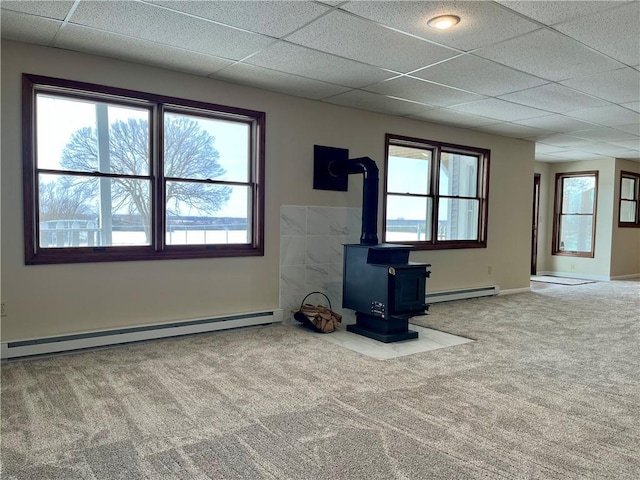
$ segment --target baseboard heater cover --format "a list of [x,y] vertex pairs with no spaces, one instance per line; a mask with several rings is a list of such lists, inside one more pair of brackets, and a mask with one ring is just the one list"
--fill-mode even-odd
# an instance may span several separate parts
[[498,295],[500,292],[499,286],[495,285],[491,286],[477,287],[470,288],[436,292],[426,293],[426,303],[430,304],[457,300],[468,299]]
[[10,342],[1,342],[0,347],[0,358],[6,359],[80,350],[89,348],[109,346],[140,341],[172,337],[250,326],[265,325],[273,323],[282,322],[283,312],[280,308],[276,310],[189,320],[107,330],[40,338]]

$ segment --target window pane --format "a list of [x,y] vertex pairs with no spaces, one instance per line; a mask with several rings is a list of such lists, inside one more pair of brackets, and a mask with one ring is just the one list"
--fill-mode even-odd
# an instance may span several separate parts
[[389,150],[387,180],[387,192],[425,194],[429,194],[432,152],[428,150],[399,146],[390,145]]
[[636,179],[630,178],[624,178],[623,176],[621,184],[621,198],[628,200],[635,200],[635,190],[636,192],[635,185]]
[[249,155],[250,126],[244,123],[170,113],[165,114],[164,139],[165,154],[164,161],[164,172],[167,177],[198,179],[208,179],[241,182],[249,182]]
[[40,219],[39,230],[41,247],[116,246],[150,245],[150,197],[148,180],[117,179],[67,175],[39,175],[39,197]]
[[252,203],[251,188],[243,186],[216,185],[197,183],[168,181],[166,189],[167,201],[166,234],[166,244],[171,245],[202,244],[246,244],[251,242],[252,235],[251,228],[251,207]]
[[141,108],[135,108],[96,102],[59,97],[43,94],[37,94],[37,166],[41,169],[46,169],[140,175],[149,175],[149,110]]
[[562,215],[560,218],[560,251],[579,252],[592,252],[592,235],[593,215]]
[[478,158],[474,156],[442,152],[441,156],[439,186],[439,191],[440,195],[456,196],[473,197],[477,196],[478,178]]
[[637,202],[633,201],[622,200],[620,206],[620,222],[636,222],[636,208]]
[[595,193],[595,176],[583,176],[581,177],[573,177],[563,178],[563,186],[562,213],[593,213]]
[[387,195],[386,228],[385,237],[386,241],[427,241],[431,240],[431,235],[429,219],[431,218],[432,202],[431,198],[427,197],[412,197],[392,195]]
[[440,201],[438,215],[438,239],[443,240],[474,240],[478,239],[479,200],[441,198]]

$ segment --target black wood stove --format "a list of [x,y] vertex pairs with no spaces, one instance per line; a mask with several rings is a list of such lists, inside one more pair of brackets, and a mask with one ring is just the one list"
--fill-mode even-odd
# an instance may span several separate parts
[[425,314],[428,307],[425,302],[426,290],[426,279],[431,274],[428,270],[431,264],[409,262],[410,245],[379,244],[377,235],[378,169],[374,161],[367,157],[348,160],[348,150],[329,147],[315,146],[314,169],[314,188],[318,189],[347,191],[349,174],[360,173],[364,174],[363,196],[362,233],[359,244],[344,245],[343,300],[342,306],[356,311],[356,324],[346,326],[346,330],[387,343],[418,338],[418,332],[408,329],[410,317]]
[[424,314],[427,307],[425,303],[426,279],[430,273],[427,269],[431,264],[408,262],[411,246],[390,244],[381,244],[371,245],[353,244],[344,246],[344,262],[343,307],[356,310],[356,324],[346,326],[348,330],[386,343],[417,338],[419,333],[408,329],[408,321],[411,317]]

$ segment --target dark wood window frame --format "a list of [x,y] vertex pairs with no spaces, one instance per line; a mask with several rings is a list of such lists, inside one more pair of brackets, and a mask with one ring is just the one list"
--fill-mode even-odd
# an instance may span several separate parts
[[[625,227],[640,228],[640,173],[621,171],[620,177],[618,207],[618,227]],[[635,202],[635,220],[631,222],[621,220],[621,209],[623,200],[626,201],[631,201]],[[634,181],[633,194],[634,195],[632,199],[623,198],[622,187],[623,179],[629,179]]]
[[[391,243],[397,243],[413,245],[416,250],[461,249],[470,248],[487,248],[487,240],[488,208],[489,190],[489,172],[490,150],[486,149],[447,143],[393,134],[386,134],[385,141],[385,167],[383,209],[383,241]],[[387,199],[390,194],[401,196],[430,198],[432,203],[431,218],[426,219],[430,229],[430,239],[418,241],[388,241],[387,236]],[[389,192],[388,187],[389,155],[389,149],[391,145],[408,147],[432,151],[432,158],[428,193],[419,195],[400,192]],[[450,240],[438,239],[438,218],[437,214],[441,198],[457,199],[478,201],[478,225],[477,238],[472,240]],[[441,153],[461,154],[478,157],[478,174],[476,196],[472,197],[461,197],[453,195],[440,195],[439,190],[440,164]]]
[[[22,130],[23,134],[24,226],[25,264],[50,264],[171,259],[189,259],[264,255],[264,232],[265,124],[266,114],[262,112],[173,97],[68,80],[28,74],[23,74],[23,107]],[[39,241],[39,194],[36,138],[36,97],[38,93],[44,93],[126,106],[148,108],[151,113],[149,124],[151,163],[149,175],[144,178],[151,181],[151,244],[142,246],[118,246],[42,248]],[[163,171],[162,122],[164,111],[229,121],[236,121],[248,125],[250,134],[248,151],[250,162],[247,182],[241,182],[252,194],[249,203],[250,241],[246,243],[224,244],[168,245],[165,240],[163,192],[165,179]],[[206,183],[223,183],[233,185],[235,182],[218,182],[205,179]],[[94,176],[106,176],[98,172],[90,172]],[[46,174],[46,169],[40,169]]]
[[[579,172],[562,172],[556,174],[555,183],[554,212],[553,230],[552,251],[552,255],[590,258],[594,258],[595,252],[597,213],[598,187],[598,171],[583,171]],[[595,184],[593,206],[593,212],[589,214],[579,213],[574,213],[570,215],[588,215],[593,217],[592,223],[591,240],[591,252],[565,250],[561,244],[560,238],[561,234],[560,222],[563,215],[569,215],[562,212],[563,184],[563,180],[567,178],[574,178],[576,177],[593,177],[595,180]]]

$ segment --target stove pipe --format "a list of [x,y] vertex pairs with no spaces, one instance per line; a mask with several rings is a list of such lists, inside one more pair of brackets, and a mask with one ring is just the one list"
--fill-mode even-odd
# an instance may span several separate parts
[[362,217],[362,231],[360,240],[360,244],[365,245],[378,245],[377,226],[378,198],[379,176],[379,171],[375,162],[370,157],[359,157],[361,158],[352,159],[345,161],[334,161],[329,164],[329,170],[332,175],[336,176],[347,175],[357,173],[363,173],[363,194]]

